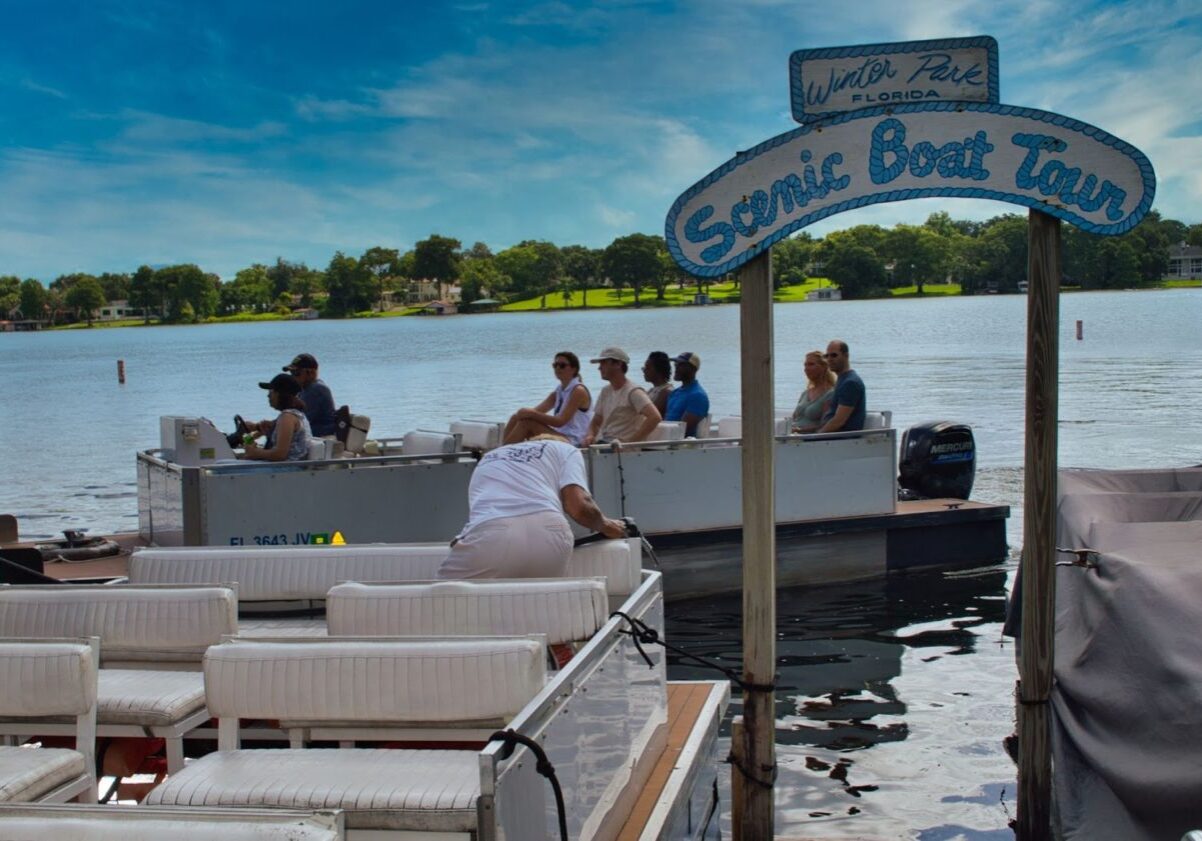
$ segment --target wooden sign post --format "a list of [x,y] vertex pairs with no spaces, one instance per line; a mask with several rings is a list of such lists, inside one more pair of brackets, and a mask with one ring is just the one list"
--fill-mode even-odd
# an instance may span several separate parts
[[1149,212],[1155,192],[1155,174],[1145,154],[1098,128],[1066,116],[999,102],[997,41],[979,37],[799,50],[790,59],[792,111],[800,126],[739,153],[681,194],[668,211],[664,237],[671,257],[690,275],[714,278],[741,269],[743,413],[744,642],[745,718],[734,737],[736,838],[771,839],[773,755],[774,587],[772,300],[770,246],[815,221],[872,204],[933,197],[981,198],[1009,202],[1030,209],[1029,301],[1023,629],[1019,703],[1019,839],[1044,839],[1050,831],[1050,777],[1048,701],[1052,690],[1059,265],[1061,219],[1094,234],[1119,235],[1131,230]]
[[765,251],[740,269],[740,314],[743,439],[742,444],[743,534],[743,683],[743,725],[732,739],[735,775],[742,794],[737,823],[733,826],[735,840],[772,839],[774,826],[775,734],[775,561],[774,450],[773,293],[769,250]]
[[1038,211],[1029,211],[1028,308],[1026,367],[1024,534],[1021,575],[1023,608],[1021,629],[1020,678],[1017,688],[1019,752],[1017,837],[1022,841],[1040,841],[1051,838],[1051,764],[1049,702],[1053,676],[1058,385],[1058,330],[1061,242],[1061,221]]

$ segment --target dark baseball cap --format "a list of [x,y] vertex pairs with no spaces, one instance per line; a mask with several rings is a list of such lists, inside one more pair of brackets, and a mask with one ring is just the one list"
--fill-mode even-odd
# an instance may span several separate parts
[[293,372],[298,369],[317,369],[319,366],[315,357],[307,353],[300,353],[287,365],[281,369],[286,372]]
[[259,386],[263,389],[276,391],[282,394],[295,396],[300,393],[302,389],[298,380],[290,374],[281,373],[276,375],[270,382],[260,382]]
[[691,352],[683,352],[674,357],[674,362],[686,364],[692,366],[695,370],[699,370],[701,362],[699,354]]

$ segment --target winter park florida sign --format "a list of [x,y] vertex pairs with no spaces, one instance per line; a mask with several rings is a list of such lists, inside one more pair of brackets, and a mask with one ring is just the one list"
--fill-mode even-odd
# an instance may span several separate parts
[[677,198],[666,219],[666,241],[673,257],[686,271],[701,277],[717,277],[734,270],[790,234],[822,218],[872,204],[918,198],[945,197],[994,199],[1034,208],[1097,234],[1121,235],[1137,224],[1151,207],[1156,181],[1150,161],[1138,149],[1098,128],[1059,114],[998,103],[997,42],[987,37],[797,51],[790,60],[793,115],[803,125],[738,154]]

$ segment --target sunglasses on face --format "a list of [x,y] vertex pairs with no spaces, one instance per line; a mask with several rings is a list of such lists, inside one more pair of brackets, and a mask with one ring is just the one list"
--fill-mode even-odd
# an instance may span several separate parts
[[829,352],[824,354],[824,357],[829,359],[830,358],[836,358],[840,356],[840,354],[836,352],[832,353]]
[[568,368],[570,367],[569,363],[560,361],[552,362],[552,367],[556,369]]

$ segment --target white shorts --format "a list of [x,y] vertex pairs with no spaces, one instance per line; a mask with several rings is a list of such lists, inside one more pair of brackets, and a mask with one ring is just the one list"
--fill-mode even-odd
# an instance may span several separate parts
[[575,540],[563,514],[547,511],[524,515],[488,520],[472,528],[458,539],[438,571],[438,577],[444,579],[491,578],[550,578],[564,576]]

